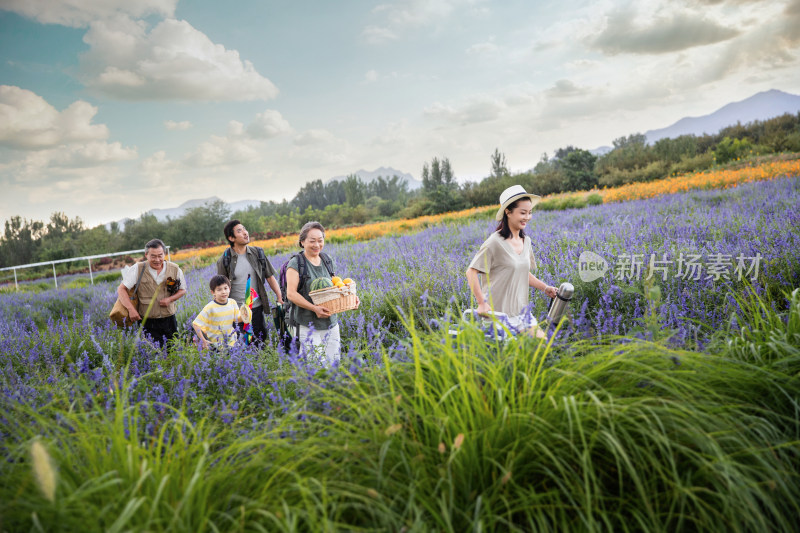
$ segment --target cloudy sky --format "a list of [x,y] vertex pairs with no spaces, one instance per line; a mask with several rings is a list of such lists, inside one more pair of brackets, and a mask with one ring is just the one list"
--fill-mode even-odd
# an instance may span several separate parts
[[698,116],[770,88],[800,94],[800,0],[705,0],[591,1],[469,0],[304,1],[244,0],[233,3],[203,0],[0,0],[0,221],[15,215],[42,220],[58,210],[92,225],[215,195],[226,200],[291,198],[306,181],[388,166],[419,176],[423,163],[435,156],[448,157],[460,181],[488,175],[491,153],[496,147],[505,153],[511,170],[531,169],[544,153],[569,144],[589,149],[610,144],[615,137],[666,126],[685,116]]

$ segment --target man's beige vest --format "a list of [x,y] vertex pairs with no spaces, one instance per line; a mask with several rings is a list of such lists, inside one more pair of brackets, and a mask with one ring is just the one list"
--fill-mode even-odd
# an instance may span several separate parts
[[[143,317],[151,300],[156,299],[152,306],[147,318],[162,318],[171,316],[176,313],[176,306],[175,301],[166,307],[159,306],[159,300],[169,297],[164,283],[160,287],[150,273],[146,264],[142,268],[146,269],[141,278],[138,294],[139,299],[138,310],[139,314]],[[164,267],[167,271],[165,280],[170,277],[176,280],[179,278],[178,269],[178,265],[165,260]]]

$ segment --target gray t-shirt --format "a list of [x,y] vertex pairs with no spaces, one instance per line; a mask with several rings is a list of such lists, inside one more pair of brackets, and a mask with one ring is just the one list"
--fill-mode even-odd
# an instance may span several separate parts
[[525,236],[521,255],[516,253],[509,242],[501,237],[499,233],[495,232],[484,242],[471,262],[469,266],[480,272],[479,277],[481,288],[490,306],[496,311],[502,312],[512,316],[518,316],[529,303],[530,296],[529,273],[536,268],[536,262],[532,252],[530,237]]
[[[248,274],[251,276],[251,287],[257,290],[256,273],[247,258],[247,253],[242,254],[238,254],[234,272],[234,278],[231,282],[231,287],[230,298],[238,302],[245,303],[245,291]],[[262,304],[260,298],[255,303],[253,308],[259,308]],[[236,253],[232,249],[231,253]]]
[[[317,318],[316,314],[312,311],[302,308],[298,306],[298,323],[304,326],[308,326],[311,321],[315,330],[326,330],[331,328],[338,324],[338,316],[333,314],[330,318],[324,319]],[[306,259],[308,280],[306,281],[309,285],[315,279],[321,277],[331,277],[321,259],[320,260],[320,265],[316,266]],[[287,268],[293,269],[299,273],[297,256],[290,258]]]

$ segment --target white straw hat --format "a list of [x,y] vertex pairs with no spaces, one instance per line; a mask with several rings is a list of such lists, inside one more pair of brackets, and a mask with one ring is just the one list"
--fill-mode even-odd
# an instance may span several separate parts
[[496,220],[498,221],[502,220],[505,209],[512,203],[521,199],[526,198],[530,199],[533,205],[535,205],[541,200],[540,196],[528,193],[525,190],[521,185],[515,185],[508,188],[502,192],[499,198],[500,207],[496,215]]

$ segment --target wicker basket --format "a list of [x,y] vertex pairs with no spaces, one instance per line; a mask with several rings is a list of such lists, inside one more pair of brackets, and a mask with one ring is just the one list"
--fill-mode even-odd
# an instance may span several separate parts
[[309,292],[309,294],[314,304],[325,308],[333,314],[357,308],[356,285],[353,281],[343,287],[330,287]]

